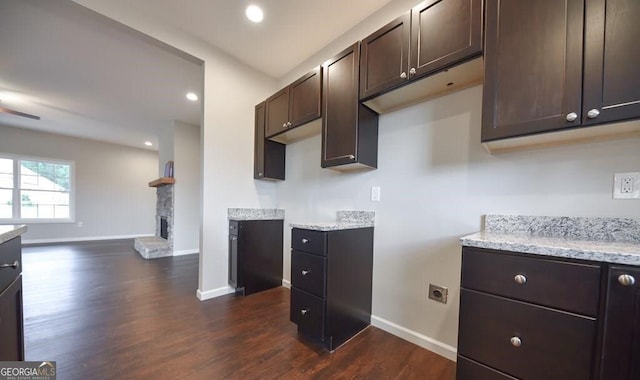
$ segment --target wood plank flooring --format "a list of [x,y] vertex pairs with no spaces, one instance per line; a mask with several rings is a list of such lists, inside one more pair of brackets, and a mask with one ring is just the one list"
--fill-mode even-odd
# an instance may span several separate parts
[[455,376],[455,363],[371,326],[332,354],[298,338],[296,326],[289,321],[289,289],[278,288],[242,298],[231,295],[201,302],[196,298],[198,257],[194,255],[148,260],[142,259],[133,249],[133,240],[112,241],[23,248],[24,304],[26,352],[27,360],[57,360],[58,379],[417,379],[452,380]]

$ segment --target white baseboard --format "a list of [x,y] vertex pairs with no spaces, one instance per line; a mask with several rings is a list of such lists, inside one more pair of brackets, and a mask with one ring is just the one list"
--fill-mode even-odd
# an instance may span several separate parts
[[174,251],[172,256],[180,256],[184,255],[195,254],[199,253],[199,249],[191,249],[187,250]]
[[235,292],[235,290],[229,286],[220,287],[220,288],[204,291],[204,292],[199,289],[196,290],[196,295],[199,300],[203,301],[230,294]]
[[371,320],[372,325],[385,331],[433,352],[450,360],[456,361],[457,352],[457,348],[451,346],[419,333],[379,317],[372,315]]
[[282,282],[282,286],[289,289],[291,288],[291,282],[289,280],[283,279]]
[[81,237],[77,237],[46,239],[23,239],[22,243],[27,245],[30,244],[40,244],[57,243],[76,242],[95,241],[110,240],[133,239],[139,237],[147,237],[156,236],[153,234],[138,234],[134,235],[115,235],[103,236]]

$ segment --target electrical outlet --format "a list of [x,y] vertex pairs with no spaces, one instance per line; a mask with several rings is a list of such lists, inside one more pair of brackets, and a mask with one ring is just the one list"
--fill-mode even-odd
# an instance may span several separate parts
[[640,172],[628,172],[626,173],[615,173],[614,180],[613,199],[625,199],[640,198]]
[[429,284],[429,293],[428,298],[441,303],[445,304],[447,303],[448,293],[448,288],[437,285],[431,284]]
[[379,186],[372,186],[371,189],[371,201],[378,202],[380,202],[380,194],[381,190]]

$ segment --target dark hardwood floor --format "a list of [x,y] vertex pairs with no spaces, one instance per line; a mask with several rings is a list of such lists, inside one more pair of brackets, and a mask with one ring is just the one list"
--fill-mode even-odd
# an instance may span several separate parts
[[360,379],[454,379],[455,363],[371,326],[332,354],[298,338],[295,325],[289,321],[289,290],[282,287],[242,298],[230,295],[203,302],[196,298],[198,257],[194,255],[148,260],[142,259],[133,249],[132,240],[23,248],[26,360],[56,360],[58,368],[58,379]]

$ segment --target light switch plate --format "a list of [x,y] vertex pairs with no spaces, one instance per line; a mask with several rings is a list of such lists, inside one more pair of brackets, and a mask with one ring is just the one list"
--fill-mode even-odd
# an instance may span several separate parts
[[381,190],[379,186],[372,186],[371,189],[371,201],[378,202],[380,202],[380,194]]
[[613,196],[614,199],[640,199],[640,172],[627,172],[625,173],[615,173],[614,177]]

